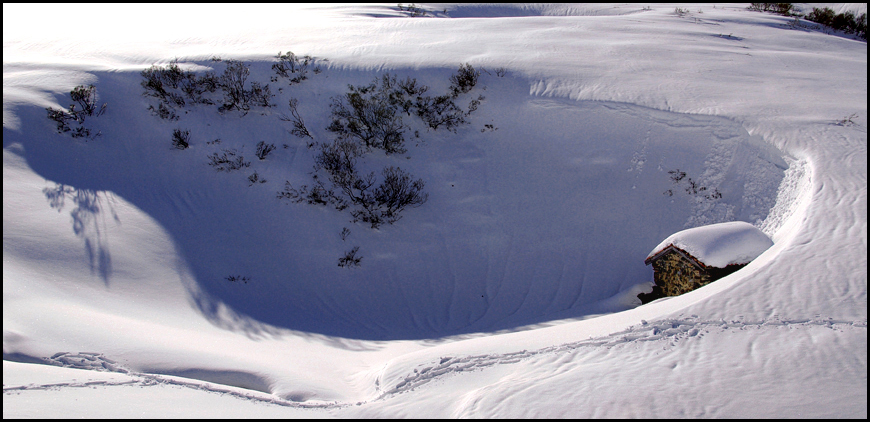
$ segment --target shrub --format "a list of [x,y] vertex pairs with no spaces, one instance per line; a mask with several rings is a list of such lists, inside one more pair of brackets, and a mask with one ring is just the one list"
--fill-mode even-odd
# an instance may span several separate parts
[[172,143],[175,148],[180,149],[185,149],[189,147],[190,131],[186,130],[174,129],[173,132]]
[[472,65],[467,63],[460,66],[456,74],[450,77],[451,84],[450,88],[454,97],[462,93],[466,93],[472,89],[476,84],[479,78],[480,72],[475,70]]
[[250,166],[250,162],[245,162],[243,156],[239,155],[237,151],[232,149],[224,149],[222,154],[215,153],[209,156],[209,165],[215,168],[216,171],[224,171],[229,172],[235,170],[239,170]]
[[315,180],[315,185],[310,188],[306,185],[302,185],[299,189],[295,189],[289,181],[285,181],[285,186],[283,191],[278,192],[277,199],[288,199],[296,203],[305,202],[311,205],[325,205],[332,204],[340,211],[346,208],[347,204],[340,198],[336,196],[334,192],[325,187],[319,180]]
[[342,210],[352,205],[351,214],[354,218],[353,222],[362,221],[370,224],[372,228],[377,228],[384,223],[393,224],[401,218],[400,213],[409,206],[414,207],[421,205],[428,199],[428,194],[423,192],[424,184],[422,179],[412,181],[411,176],[398,167],[387,167],[382,170],[382,182],[377,186],[374,171],[361,177],[356,170],[357,158],[363,154],[359,145],[352,141],[339,139],[330,144],[321,145],[321,152],[315,158],[315,171],[324,170],[333,188],[327,188],[318,180],[313,188],[309,189],[305,186],[300,190],[295,190],[290,186],[278,196],[296,200],[296,202],[306,201],[310,204],[333,204],[337,209]]
[[[368,148],[381,148],[388,154],[407,152],[404,148],[404,127],[401,117],[397,112],[398,105],[395,97],[390,95],[391,84],[385,83],[379,87],[377,78],[373,83],[367,86],[355,87],[349,84],[349,92],[341,96],[333,97],[331,106],[332,114],[332,122],[326,129],[336,134],[342,139],[353,139],[358,141]],[[388,82],[390,78],[388,73],[383,79]]]
[[391,224],[400,219],[399,213],[409,206],[416,207],[421,205],[426,202],[428,198],[428,194],[423,192],[424,184],[422,178],[411,182],[411,176],[397,167],[388,167],[383,170],[383,182],[374,192],[375,201],[377,202],[380,215],[384,220]]
[[363,153],[358,144],[352,141],[344,139],[338,139],[329,144],[321,144],[321,148],[320,152],[315,158],[315,170],[324,169],[332,176],[341,178],[346,177],[355,172],[356,161]]
[[162,119],[175,121],[179,120],[179,117],[171,107],[167,107],[162,101],[155,110],[154,105],[150,105],[148,109],[154,115]]
[[268,85],[263,86],[256,82],[252,82],[250,90],[245,89],[245,83],[250,73],[249,67],[240,61],[234,60],[226,60],[227,67],[221,77],[217,80],[216,84],[221,88],[224,94],[223,104],[217,109],[222,113],[229,110],[238,110],[243,116],[246,115],[252,105],[268,108],[273,105],[270,101],[273,96]]
[[[307,79],[308,67],[313,61],[313,57],[306,55],[298,58],[294,53],[289,51],[285,54],[279,53],[277,57],[278,63],[272,65],[272,68],[278,76],[290,79],[290,84],[297,83]],[[319,68],[315,68],[315,73],[319,73]],[[273,77],[272,80],[274,83],[278,79]]]
[[360,266],[360,262],[363,257],[357,257],[356,254],[360,248],[357,246],[352,249],[344,254],[346,255],[338,259],[338,267],[356,267]]
[[279,116],[279,120],[291,122],[294,128],[290,130],[290,133],[298,137],[303,138],[307,137],[313,139],[312,135],[310,134],[297,110],[298,100],[291,98],[289,101],[289,106],[291,117],[283,114]]
[[778,14],[785,16],[792,16],[794,9],[793,4],[789,3],[750,3],[749,10],[759,11],[770,12]]
[[425,97],[419,98],[416,107],[416,113],[431,129],[436,130],[442,126],[455,133],[457,127],[468,122],[465,120],[466,114],[461,108],[456,105],[451,95],[444,95],[435,97]]
[[81,85],[73,89],[70,93],[71,99],[77,102],[81,108],[79,111],[75,111],[75,105],[70,105],[70,113],[76,115],[76,119],[79,123],[83,123],[85,119],[85,116],[100,116],[105,112],[106,104],[103,104],[98,111],[96,105],[96,90],[94,85],[85,86]]
[[58,133],[63,133],[71,131],[69,123],[76,121],[76,117],[65,110],[48,107],[46,109],[48,113],[48,118],[53,121],[57,124],[57,129]]
[[250,181],[249,187],[255,185],[253,184],[262,183],[266,183],[267,180],[265,179],[260,178],[259,174],[256,171],[248,177],[249,183]]
[[275,144],[266,144],[265,141],[260,141],[256,147],[256,155],[260,160],[264,160],[268,154],[272,151],[276,149]]
[[[153,64],[150,69],[142,70],[141,75],[146,79],[141,84],[145,90],[145,95],[156,97],[167,106],[184,107],[186,103],[184,96],[186,95],[189,100],[195,104],[213,104],[213,102],[202,95],[207,92],[214,92],[217,87],[217,79],[212,72],[208,72],[202,77],[198,77],[191,72],[182,70],[178,65],[178,59],[175,59],[164,68]],[[182,91],[180,93],[173,91]]]
[[842,126],[853,126],[857,124],[854,120],[858,117],[858,113],[854,113],[847,116],[842,119],[838,120],[837,120],[835,124]]
[[228,60],[226,69],[218,82],[224,93],[224,99],[223,104],[219,107],[219,111],[222,112],[233,109],[236,109],[246,114],[250,107],[246,90],[244,89],[244,85],[250,73],[249,68],[239,61],[233,60]]
[[156,108],[151,104],[148,109],[154,115],[163,119],[178,120],[179,116],[175,112],[174,107],[185,107],[188,101],[194,104],[213,104],[213,102],[203,94],[215,92],[217,87],[217,79],[212,72],[207,72],[203,77],[198,77],[192,72],[182,70],[178,65],[178,58],[174,60],[164,67],[153,65],[148,69],[142,71],[141,75],[146,79],[140,83],[145,90],[144,95],[155,97],[161,101]]
[[[683,184],[685,185],[684,189],[686,193],[692,196],[700,196],[708,200],[713,200],[720,199],[723,195],[715,188],[708,192],[708,188],[695,181],[691,178],[687,176],[686,172],[675,169],[668,172],[673,183],[678,185]],[[667,196],[673,196],[673,190],[669,189],[663,193]],[[681,183],[684,179],[686,183]]]
[[251,280],[250,277],[238,275],[231,275],[224,278],[227,279],[225,280],[232,282],[242,282],[246,284]]
[[853,12],[849,11],[843,13],[837,14],[830,8],[825,7],[823,8],[815,8],[805,16],[805,19],[831,28],[837,30],[852,34],[856,34],[859,38],[866,40],[866,14],[863,13],[857,17]]
[[70,98],[78,104],[78,109],[76,104],[71,104],[67,110],[57,109],[51,107],[45,108],[48,114],[48,118],[56,123],[58,133],[72,132],[71,135],[74,138],[85,137],[94,139],[101,134],[99,132],[92,137],[90,129],[80,126],[73,128],[69,125],[74,122],[81,125],[85,122],[86,116],[92,116],[97,117],[101,115],[105,112],[107,105],[105,103],[98,109],[96,104],[96,89],[94,85],[79,85],[70,92]]
[[485,98],[483,95],[479,95],[477,99],[472,99],[469,104],[468,111],[465,115],[469,115],[473,112],[476,111],[478,107]]
[[410,4],[404,8],[400,2],[398,5],[398,10],[408,12],[408,16],[413,17],[423,17],[427,16],[427,11],[421,7],[415,4]]

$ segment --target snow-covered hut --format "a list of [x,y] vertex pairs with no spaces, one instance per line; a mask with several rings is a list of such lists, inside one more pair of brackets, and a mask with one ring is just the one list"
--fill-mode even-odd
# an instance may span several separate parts
[[644,304],[661,297],[679,295],[695,289],[735,272],[757,257],[773,244],[769,237],[757,228],[747,222],[735,221],[692,228],[678,232],[668,237],[652,250],[645,260],[645,264],[653,266],[655,287],[651,293],[642,293],[638,296]]

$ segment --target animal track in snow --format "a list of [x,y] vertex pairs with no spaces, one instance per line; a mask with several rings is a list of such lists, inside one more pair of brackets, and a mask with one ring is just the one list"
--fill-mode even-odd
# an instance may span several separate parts
[[466,371],[471,371],[495,365],[516,363],[537,356],[549,353],[563,353],[582,348],[604,347],[609,348],[625,343],[655,341],[663,340],[673,342],[694,337],[702,337],[712,329],[726,330],[731,329],[744,330],[750,328],[774,328],[778,327],[803,328],[814,326],[824,326],[838,331],[846,327],[866,328],[868,321],[837,321],[832,319],[792,320],[776,318],[754,322],[744,321],[740,319],[728,321],[722,320],[703,321],[694,316],[686,318],[672,319],[650,322],[642,320],[641,324],[606,336],[554,346],[532,351],[525,350],[502,354],[492,354],[461,357],[442,357],[439,362],[430,365],[424,364],[422,369],[416,369],[400,381],[391,389],[385,391],[380,398],[414,389],[444,375]]

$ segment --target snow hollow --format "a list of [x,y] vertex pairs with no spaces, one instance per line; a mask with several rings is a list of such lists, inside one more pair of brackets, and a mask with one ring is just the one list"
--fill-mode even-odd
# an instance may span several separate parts
[[[147,110],[159,101],[143,95],[140,71],[93,72],[81,82],[95,84],[99,102],[108,104],[106,113],[86,123],[102,135],[88,142],[58,133],[42,107],[20,106],[16,111],[26,132],[4,129],[4,146],[20,144],[15,150],[35,173],[44,178],[45,207],[58,211],[58,222],[79,239],[82,255],[102,287],[131,281],[117,276],[113,261],[119,246],[112,236],[125,223],[112,209],[125,202],[146,214],[168,232],[183,260],[175,271],[185,283],[190,302],[214,324],[255,335],[260,323],[310,333],[366,340],[424,339],[486,331],[507,330],[547,321],[620,311],[639,305],[636,294],[648,288],[653,272],[642,263],[649,250],[670,234],[689,227],[735,220],[761,225],[774,203],[786,166],[779,151],[727,118],[666,112],[627,104],[534,96],[534,80],[485,68],[473,90],[458,96],[456,104],[466,109],[473,99],[481,102],[456,131],[430,130],[415,116],[403,115],[406,153],[387,155],[377,149],[358,160],[363,173],[395,165],[425,182],[426,203],[403,211],[401,220],[375,229],[332,207],[294,202],[276,197],[287,186],[310,185],[319,143],[330,143],[336,136],[328,130],[332,99],[389,73],[428,86],[431,96],[446,93],[455,68],[402,68],[373,70],[333,66],[319,59],[320,72],[297,84],[271,80],[273,62],[249,61],[251,80],[271,85],[274,107],[218,113],[216,105],[189,105],[177,108],[178,120],[161,119]],[[231,150],[251,165],[236,171],[216,171],[208,157]],[[289,115],[288,103],[292,97],[312,139],[290,135],[291,124],[278,118]],[[209,68],[222,73],[226,62],[181,63],[200,75]],[[175,129],[190,131],[189,149],[172,147]],[[338,260],[357,247],[358,267],[339,267]],[[70,87],[52,94],[58,106],[68,106]],[[277,147],[261,161],[255,154],[260,141]]]

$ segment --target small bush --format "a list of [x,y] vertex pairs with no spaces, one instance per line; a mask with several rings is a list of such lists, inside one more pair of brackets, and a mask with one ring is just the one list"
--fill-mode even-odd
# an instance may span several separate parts
[[451,131],[455,132],[457,127],[467,123],[465,118],[467,115],[460,107],[455,104],[453,95],[443,95],[435,97],[426,97],[418,98],[418,102],[416,105],[416,113],[431,129],[436,130],[442,126]]
[[291,98],[289,101],[289,106],[291,117],[283,114],[279,116],[279,120],[291,122],[294,128],[290,130],[290,133],[298,137],[303,138],[307,137],[308,138],[313,139],[312,135],[310,134],[297,110],[298,100]]
[[235,170],[239,170],[250,166],[250,162],[245,162],[243,156],[239,155],[237,151],[232,149],[224,149],[222,154],[215,153],[209,156],[209,162],[208,164],[215,168],[216,171],[224,171],[229,172]]
[[87,116],[97,117],[103,115],[108,105],[104,103],[98,110],[96,103],[96,89],[94,85],[79,85],[70,92],[70,98],[78,104],[71,104],[67,110],[51,108],[52,107],[45,108],[48,114],[48,118],[56,123],[58,133],[62,133],[71,132],[71,136],[74,138],[84,137],[94,139],[102,133],[98,133],[92,137],[90,129],[80,126],[73,128],[70,124],[75,123],[82,126]]
[[240,61],[234,60],[226,60],[227,67],[221,77],[218,78],[216,83],[222,90],[224,94],[223,104],[217,109],[222,113],[231,110],[238,110],[243,116],[247,114],[252,105],[267,108],[272,107],[271,98],[274,97],[268,85],[263,86],[256,82],[252,82],[250,91],[244,87],[250,72],[249,67]]
[[76,115],[78,123],[83,123],[85,119],[85,116],[100,116],[105,112],[106,104],[103,104],[98,111],[96,105],[96,90],[94,85],[85,86],[81,85],[73,89],[70,93],[71,99],[79,104],[81,110],[75,111],[75,105],[70,105],[70,113]]
[[409,17],[427,17],[427,11],[421,7],[415,4],[410,4],[404,8],[400,2],[397,7],[399,11],[407,12]]
[[836,121],[836,124],[840,126],[847,126],[847,127],[856,125],[857,123],[853,120],[858,117],[858,113],[854,113],[847,116],[842,119]]
[[355,142],[347,140],[337,140],[330,144],[321,145],[321,152],[315,158],[315,171],[325,170],[333,188],[327,188],[318,179],[313,189],[303,186],[302,190],[288,190],[278,196],[294,199],[298,202],[305,201],[311,204],[334,204],[339,211],[353,205],[350,212],[355,221],[362,221],[370,224],[372,228],[377,228],[384,223],[393,224],[401,218],[400,213],[406,208],[420,206],[428,199],[428,194],[423,192],[424,184],[423,179],[411,180],[411,176],[398,167],[389,167],[382,169],[382,183],[377,184],[374,171],[362,177],[356,170],[357,160],[363,153]]
[[[326,129],[336,134],[342,139],[353,139],[362,143],[365,147],[383,149],[387,154],[404,153],[404,126],[401,117],[398,113],[398,105],[391,91],[391,83],[385,83],[379,86],[377,78],[373,83],[367,86],[355,87],[349,84],[349,92],[341,96],[333,97],[331,106],[332,114],[332,122]],[[388,82],[390,78],[388,73],[383,79]]]
[[276,149],[275,144],[266,144],[265,141],[260,141],[256,147],[256,153],[257,157],[261,160],[265,160],[266,156],[271,152]]
[[183,150],[189,148],[190,131],[186,130],[174,129],[173,132],[172,143],[175,148]]
[[472,99],[469,104],[468,111],[465,115],[469,115],[473,112],[476,111],[478,107],[482,102],[486,98],[482,95],[479,95],[477,99]]
[[217,79],[212,72],[207,72],[203,77],[198,77],[192,72],[182,70],[178,65],[178,59],[174,59],[165,68],[153,64],[150,69],[143,70],[141,74],[145,80],[141,84],[145,90],[145,95],[151,96],[160,99],[165,106],[176,107],[184,107],[186,103],[185,97],[194,104],[214,104],[211,100],[202,95],[215,92],[217,85]]
[[423,192],[424,184],[423,180],[419,179],[412,181],[410,175],[397,167],[387,167],[382,171],[383,179],[383,183],[374,190],[374,197],[379,209],[380,217],[385,221],[392,224],[401,218],[399,213],[409,206],[416,207],[421,205],[426,202],[428,198],[428,194]]
[[[306,55],[298,58],[294,53],[289,51],[285,54],[279,53],[277,57],[278,63],[272,65],[272,68],[278,76],[290,79],[290,84],[299,83],[307,79],[308,67],[314,60],[312,56]],[[315,73],[319,73],[320,68],[315,68]],[[273,82],[277,81],[277,78],[272,78]]]
[[321,144],[320,153],[315,158],[315,170],[325,169],[331,175],[340,175],[354,173],[357,159],[363,155],[363,152],[358,144],[350,140],[342,139],[338,139],[329,144]]
[[260,184],[265,183],[268,181],[266,179],[260,178],[259,174],[256,171],[248,177],[249,183],[250,181],[249,187],[255,185],[253,184],[262,183]]
[[225,280],[232,282],[242,282],[246,284],[251,280],[250,277],[238,275],[231,275],[224,278],[227,279]]
[[785,16],[790,16],[794,13],[794,8],[793,4],[789,3],[750,3],[749,10],[769,12],[779,14]]
[[70,122],[76,121],[76,117],[65,110],[49,107],[45,109],[48,113],[48,118],[53,121],[57,124],[57,133],[63,133],[71,131]]
[[219,108],[219,112],[235,109],[246,114],[250,108],[247,92],[244,87],[244,85],[250,73],[249,68],[239,61],[233,60],[228,60],[226,68],[223,75],[219,79],[218,84],[222,89],[224,93],[224,99],[223,103]]
[[[803,16],[804,19],[814,22],[838,31],[842,31],[849,34],[853,34],[862,39],[866,40],[866,13],[856,16],[854,12],[848,11],[838,14],[828,7],[820,8],[814,7],[812,11]],[[774,13],[786,16],[795,16],[794,21],[787,24],[792,28],[807,28],[801,25],[799,19],[801,15],[795,12],[792,3],[752,3],[749,7],[750,10],[762,11]]]
[[315,185],[309,188],[308,185],[303,185],[298,189],[294,188],[289,181],[285,181],[285,186],[283,191],[279,191],[277,195],[277,199],[287,199],[297,203],[305,202],[311,205],[326,205],[331,204],[335,206],[339,211],[344,210],[347,206],[346,202],[341,198],[335,195],[333,191],[327,188],[319,180],[315,180]]
[[175,121],[179,120],[179,117],[172,108],[167,106],[161,101],[156,109],[151,104],[148,109],[154,115],[162,119],[167,120]]
[[[719,199],[723,196],[716,187],[711,190],[690,178],[685,172],[675,169],[668,172],[673,183],[679,185],[684,185],[684,189],[686,193],[692,196],[700,196],[708,200],[714,200]],[[669,189],[663,193],[667,196],[673,196],[673,190]]]
[[357,257],[356,254],[360,248],[357,246],[352,249],[344,254],[346,255],[338,259],[338,267],[359,267],[362,257]]
[[462,93],[467,93],[476,85],[480,74],[480,72],[475,70],[472,65],[467,63],[460,66],[456,74],[450,77],[451,84],[450,88],[453,95],[455,97]]

